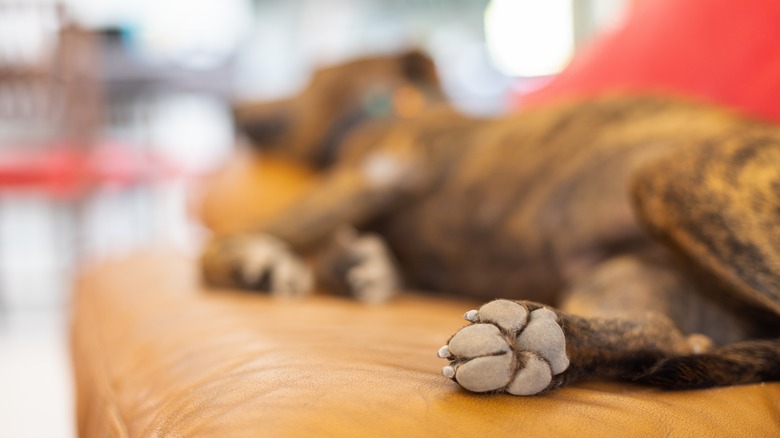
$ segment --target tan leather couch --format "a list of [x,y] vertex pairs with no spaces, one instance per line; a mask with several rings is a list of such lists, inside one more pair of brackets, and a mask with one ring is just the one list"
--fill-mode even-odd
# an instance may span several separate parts
[[[199,283],[194,256],[169,250],[153,249],[89,269],[77,280],[72,336],[72,348],[78,396],[78,425],[81,436],[169,436],[196,437],[335,436],[339,437],[398,436],[514,436],[759,437],[780,436],[780,383],[684,392],[666,392],[646,387],[610,382],[587,382],[531,398],[469,394],[438,373],[444,363],[435,352],[463,322],[460,315],[477,304],[410,293],[385,306],[367,306],[341,298],[323,297],[290,302],[236,291],[206,289]],[[241,158],[215,179],[204,199],[201,215],[213,229],[230,229],[279,209],[317,178],[282,163],[258,163]]]

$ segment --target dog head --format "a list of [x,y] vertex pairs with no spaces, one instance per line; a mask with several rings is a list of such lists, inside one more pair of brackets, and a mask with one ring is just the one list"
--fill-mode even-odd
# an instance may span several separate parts
[[318,168],[328,167],[334,162],[344,141],[355,129],[368,123],[397,118],[413,118],[429,106],[443,101],[444,97],[434,64],[429,57],[418,51],[411,51],[400,55],[364,58],[316,71],[307,87],[298,95],[290,99],[274,102],[237,104],[233,110],[238,130],[244,133],[260,150],[270,150]]

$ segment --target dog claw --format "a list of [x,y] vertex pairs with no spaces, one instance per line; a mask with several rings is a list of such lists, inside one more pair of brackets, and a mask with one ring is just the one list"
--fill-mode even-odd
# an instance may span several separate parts
[[438,351],[437,356],[440,358],[447,358],[451,357],[451,353],[448,346],[444,344]]
[[464,319],[470,322],[475,323],[479,320],[479,314],[478,310],[474,309],[467,311],[464,315]]

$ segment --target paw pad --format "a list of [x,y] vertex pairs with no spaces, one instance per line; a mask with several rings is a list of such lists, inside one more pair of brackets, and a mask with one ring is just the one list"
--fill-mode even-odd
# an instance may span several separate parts
[[551,384],[553,377],[565,371],[570,363],[565,351],[565,337],[554,312],[546,308],[539,308],[529,312],[528,306],[509,300],[496,300],[483,305],[480,309],[467,312],[463,317],[473,324],[460,329],[438,352],[438,356],[450,360],[450,364],[443,368],[442,374],[454,380],[466,389],[476,392],[484,392],[502,390],[515,395],[532,395],[544,391]]

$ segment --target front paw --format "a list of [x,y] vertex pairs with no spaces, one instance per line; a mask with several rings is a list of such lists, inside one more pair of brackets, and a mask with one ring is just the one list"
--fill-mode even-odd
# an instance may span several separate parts
[[248,234],[220,238],[209,245],[201,260],[205,279],[210,283],[218,285],[235,286],[256,290],[269,291],[274,295],[290,297],[308,295],[313,289],[313,276],[310,270],[301,259],[297,257],[283,241],[270,235],[261,234],[253,235]]
[[439,357],[450,360],[450,364],[443,368],[442,373],[470,391],[477,392],[504,391],[516,395],[530,395],[537,394],[555,386],[554,379],[569,367],[569,360],[566,354],[564,333],[558,322],[558,317],[552,310],[529,303],[504,300],[496,300],[483,305],[480,309],[467,312],[464,318],[473,323],[458,331],[438,353]]
[[349,257],[354,263],[345,271],[345,279],[350,294],[361,301],[369,303],[382,303],[387,301],[397,294],[401,284],[399,272],[395,260],[384,242],[379,236],[372,234],[354,235],[346,245]]

